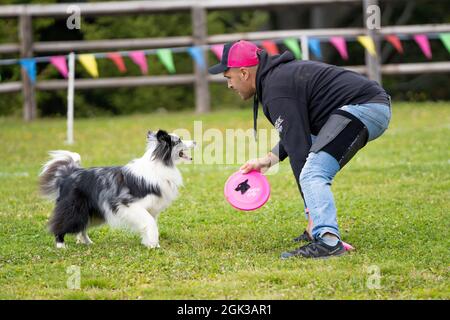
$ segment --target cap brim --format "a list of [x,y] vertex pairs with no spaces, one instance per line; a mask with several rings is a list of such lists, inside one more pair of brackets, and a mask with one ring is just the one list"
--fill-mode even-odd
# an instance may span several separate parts
[[228,68],[227,66],[222,64],[223,63],[219,63],[219,64],[213,66],[208,69],[208,72],[211,74],[219,74],[225,72]]

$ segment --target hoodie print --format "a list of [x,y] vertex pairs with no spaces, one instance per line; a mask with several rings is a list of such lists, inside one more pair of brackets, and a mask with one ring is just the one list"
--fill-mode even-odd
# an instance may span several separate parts
[[281,116],[279,116],[274,125],[275,129],[280,133],[278,134],[281,134],[283,129],[282,122],[283,124],[284,119],[281,118]]

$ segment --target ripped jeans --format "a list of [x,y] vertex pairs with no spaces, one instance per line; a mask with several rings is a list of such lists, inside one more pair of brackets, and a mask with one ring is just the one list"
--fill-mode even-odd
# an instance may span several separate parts
[[[312,228],[311,232],[314,239],[320,238],[326,233],[330,233],[335,235],[340,238],[339,228],[338,228],[336,208],[333,195],[331,189],[332,182],[337,172],[341,169],[337,160],[326,152],[320,151],[317,153],[310,152],[300,175],[300,182],[306,205],[305,213],[312,221]],[[380,137],[388,127],[391,117],[391,111],[390,107],[384,104],[372,103],[367,104],[351,105],[347,105],[339,108],[350,113],[364,123],[368,130],[368,142]],[[313,144],[316,136],[312,136]]]

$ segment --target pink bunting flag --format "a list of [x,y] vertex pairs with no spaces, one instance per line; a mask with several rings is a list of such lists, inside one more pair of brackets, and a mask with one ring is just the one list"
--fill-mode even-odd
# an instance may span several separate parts
[[212,45],[211,47],[211,51],[215,54],[219,61],[221,61],[223,52],[224,45],[222,44],[218,44],[216,45]]
[[67,78],[68,76],[68,69],[65,56],[54,56],[50,58],[50,63],[56,67],[56,68],[64,78]]
[[123,58],[122,58],[121,54],[114,52],[110,53],[109,53],[105,56],[111,60],[112,60],[117,67],[120,72],[122,73],[126,72],[126,69]]
[[388,42],[392,44],[392,45],[399,53],[403,54],[403,48],[400,40],[398,36],[394,35],[386,35],[385,38]]
[[420,35],[414,35],[414,39],[421,49],[425,56],[429,59],[433,58],[432,57],[432,54],[429,41],[426,35],[422,34],[418,34]]
[[148,74],[148,69],[147,60],[144,52],[142,51],[131,51],[133,52],[129,52],[129,56],[133,62],[139,66],[142,73],[143,74]]
[[279,54],[279,50],[275,42],[268,40],[266,41],[262,41],[262,45],[265,50],[266,50],[269,55],[277,55]]
[[344,37],[332,37],[331,36],[330,41],[333,45],[338,51],[341,56],[344,60],[348,60],[348,54],[346,42]]

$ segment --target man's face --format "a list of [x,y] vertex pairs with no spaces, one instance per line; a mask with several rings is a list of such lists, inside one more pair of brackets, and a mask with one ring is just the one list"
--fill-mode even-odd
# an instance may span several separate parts
[[240,95],[243,100],[246,100],[250,98],[254,95],[256,90],[255,87],[255,75],[252,73],[255,72],[252,68],[243,67],[239,68],[231,68],[224,72],[224,76],[227,80],[228,88],[234,90]]

